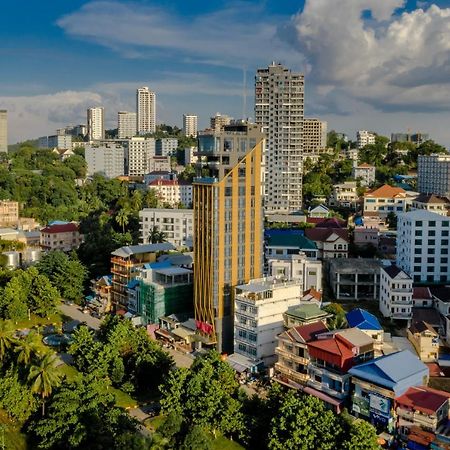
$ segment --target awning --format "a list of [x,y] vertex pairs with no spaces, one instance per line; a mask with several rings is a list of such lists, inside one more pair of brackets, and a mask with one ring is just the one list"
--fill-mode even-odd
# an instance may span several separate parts
[[324,393],[312,388],[308,386],[304,388],[303,389],[304,392],[314,396],[334,406],[339,406],[345,401],[343,400],[338,400]]
[[174,338],[170,332],[166,330],[162,329],[157,329],[156,331],[155,329],[155,334],[157,334],[165,338],[171,340],[169,341],[174,341]]
[[263,364],[263,360],[255,360],[248,358],[243,355],[237,354],[235,353],[230,355],[226,358],[226,362],[238,373],[242,373],[246,371],[252,372],[256,372],[258,367]]

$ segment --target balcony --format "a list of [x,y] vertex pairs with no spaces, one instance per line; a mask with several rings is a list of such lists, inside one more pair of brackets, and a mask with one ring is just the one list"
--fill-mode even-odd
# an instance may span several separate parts
[[327,394],[333,397],[337,398],[341,400],[347,397],[348,393],[347,392],[337,391],[331,388],[310,378],[308,381],[308,385],[319,391]]
[[433,429],[434,430],[437,428],[438,422],[436,417],[431,417],[417,412],[409,411],[399,407],[397,409],[397,413],[399,417],[412,423],[413,424],[424,427]]
[[308,359],[292,353],[281,347],[276,347],[274,352],[278,355],[282,356],[282,357],[293,361],[299,364],[306,366],[310,363]]
[[305,385],[309,378],[308,374],[303,374],[295,371],[279,363],[275,363],[275,371],[276,371],[284,375],[288,378],[294,381]]

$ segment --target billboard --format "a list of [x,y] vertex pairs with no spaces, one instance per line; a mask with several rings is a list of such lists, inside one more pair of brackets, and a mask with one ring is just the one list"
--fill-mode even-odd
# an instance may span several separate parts
[[370,409],[379,414],[382,414],[388,417],[390,416],[391,404],[391,400],[387,398],[377,394],[371,393],[370,396]]

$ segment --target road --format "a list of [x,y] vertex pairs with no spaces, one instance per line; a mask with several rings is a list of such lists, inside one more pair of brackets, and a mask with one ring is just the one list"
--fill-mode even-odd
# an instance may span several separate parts
[[80,310],[78,305],[68,305],[64,303],[60,306],[61,312],[66,316],[70,317],[73,320],[81,322],[86,322],[87,326],[95,330],[99,329],[101,322],[102,321],[94,317],[89,314],[85,314]]

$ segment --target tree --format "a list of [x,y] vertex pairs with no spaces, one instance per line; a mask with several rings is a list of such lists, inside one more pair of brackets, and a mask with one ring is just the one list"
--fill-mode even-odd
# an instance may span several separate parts
[[153,226],[149,232],[148,237],[149,242],[153,244],[165,242],[166,238],[166,234],[162,231],[161,231],[157,228],[159,227]]
[[397,215],[391,211],[392,212],[389,212],[386,218],[386,221],[388,225],[389,229],[393,229],[393,230],[397,229]]
[[211,436],[209,434],[205,429],[199,426],[193,426],[191,430],[188,432],[181,445],[181,450],[209,450],[213,449]]
[[157,208],[159,204],[159,198],[155,189],[151,188],[150,188],[145,195],[144,199],[144,203],[145,207],[150,208]]
[[46,354],[41,359],[37,361],[37,364],[31,366],[28,375],[28,380],[31,385],[31,391],[36,393],[42,397],[42,416],[45,416],[45,399],[51,395],[55,387],[57,387],[60,383],[60,373],[56,368],[54,355],[50,354]]
[[53,313],[56,312],[60,297],[58,290],[54,287],[52,285],[47,276],[38,274],[36,269],[32,268],[35,272],[31,286],[28,300],[30,309],[41,317],[48,316]]
[[14,350],[17,355],[17,360],[16,358],[17,363],[21,364],[26,367],[28,367],[33,359],[37,354],[38,350],[34,340],[35,336],[35,332],[31,332],[24,338],[18,340],[15,346]]
[[348,432],[348,437],[344,441],[342,447],[345,450],[376,450],[381,449],[377,441],[377,434],[375,428],[364,420],[358,419],[350,423],[350,428]]
[[125,228],[129,221],[129,219],[130,211],[125,208],[121,208],[116,215],[115,219],[118,225],[122,227],[122,231],[123,233],[125,232]]
[[[73,340],[67,352],[73,357],[75,367],[80,371],[84,373],[92,373],[98,366],[98,357],[102,347],[101,343],[96,340],[93,332],[86,326],[81,326],[72,334]],[[106,376],[105,372],[104,376]]]
[[144,201],[143,196],[141,191],[137,190],[135,190],[132,195],[131,198],[131,206],[133,210],[133,211],[137,212],[141,210],[142,209],[143,201]]

